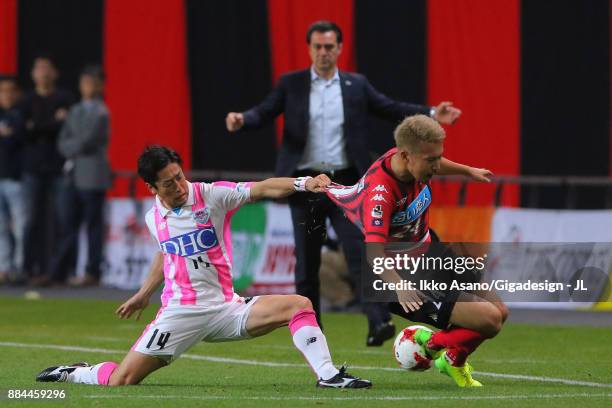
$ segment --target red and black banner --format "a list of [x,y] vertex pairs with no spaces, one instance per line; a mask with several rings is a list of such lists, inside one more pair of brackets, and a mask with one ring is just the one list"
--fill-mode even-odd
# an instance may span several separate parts
[[[359,44],[356,54],[356,64],[359,72],[364,74],[377,90],[393,98],[421,104],[425,104],[427,99],[427,60],[426,39],[427,17],[425,0],[372,2],[368,0],[356,0],[355,5],[355,43]],[[394,141],[391,135],[397,124],[372,116],[369,121],[373,136],[370,140],[370,150],[379,153],[384,152],[394,146]],[[376,24],[376,22],[385,21],[385,24]]]
[[17,0],[0,0],[0,73],[14,75],[17,70]]
[[[521,141],[520,174],[533,175],[557,175],[606,176],[610,174],[610,148],[611,144],[610,121],[611,106],[610,101],[611,86],[610,79],[610,0],[578,1],[548,1],[524,1],[522,5],[521,22],[522,31],[521,44],[522,49],[521,82]],[[602,188],[579,188],[578,194],[580,207],[604,208],[605,198]],[[567,189],[554,187],[541,191],[540,196],[544,207],[557,208],[561,205]]]
[[[243,111],[262,100],[282,73],[310,66],[305,36],[308,25],[319,18],[333,20],[341,26],[345,37],[339,67],[365,74],[375,88],[394,98],[430,105],[449,99],[464,111],[456,125],[447,128],[446,154],[450,159],[492,169],[496,174],[612,176],[610,42],[610,0],[573,1],[569,0],[461,0],[293,0],[215,1],[181,0],[0,0],[0,73],[17,73],[24,88],[30,88],[29,73],[34,56],[42,52],[53,56],[61,72],[60,85],[75,92],[79,70],[87,63],[102,62],[107,72],[106,99],[112,114],[111,160],[114,168],[134,170],[137,153],[149,142],[173,145],[185,158],[187,168],[234,170],[272,171],[280,135],[273,124],[259,131],[229,135],[223,121],[228,111]],[[372,155],[380,154],[393,144],[391,132],[395,124],[372,117],[370,121]],[[494,194],[492,185],[470,186],[466,204],[489,205]],[[605,194],[585,187],[578,193],[578,208],[603,207]],[[564,188],[550,188],[541,195],[542,206],[553,208],[563,206]],[[456,187],[440,184],[433,187],[437,203],[451,203],[456,201]],[[501,204],[516,205],[526,201],[518,188],[505,188]],[[117,193],[126,193],[126,186],[119,185]]]
[[274,129],[270,126],[263,130],[243,134],[227,133],[225,126],[225,115],[231,111],[242,111],[259,102],[271,90],[272,82],[266,0],[242,1],[210,1],[186,0],[187,39],[193,131],[192,136],[192,155],[194,168],[212,169],[274,171],[276,153]]
[[16,52],[17,70],[21,84],[26,90],[33,86],[30,75],[33,59],[42,55],[50,57],[56,65],[59,71],[58,86],[65,88],[76,94],[78,90],[78,77],[85,64],[99,64],[103,62],[103,14],[104,0],[83,1],[77,0],[17,0],[17,45]]
[[[180,1],[150,0],[104,0],[104,65],[107,77],[106,98],[111,114],[111,141],[109,154],[114,168],[135,170],[137,157],[146,145],[159,143],[171,146],[181,154],[186,169],[191,168],[191,109],[188,80],[185,11],[184,3]],[[144,183],[138,183],[141,192],[145,192]]]

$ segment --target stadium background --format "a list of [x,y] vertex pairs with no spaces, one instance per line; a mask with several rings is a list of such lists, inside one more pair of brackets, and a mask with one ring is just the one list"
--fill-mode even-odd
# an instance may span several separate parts
[[[75,90],[79,71],[85,62],[102,62],[108,77],[106,99],[113,116],[110,155],[114,169],[134,169],[134,158],[145,144],[157,142],[175,145],[192,168],[273,171],[277,138],[272,127],[240,137],[226,133],[223,118],[228,111],[245,109],[264,97],[281,73],[308,66],[304,31],[311,21],[322,18],[338,21],[346,36],[340,67],[364,73],[379,90],[391,96],[410,101],[433,104],[442,99],[452,100],[466,112],[459,123],[448,132],[447,155],[509,175],[610,175],[610,1],[429,0],[397,1],[339,0],[168,1],[156,0],[1,0],[0,8],[0,72],[16,72],[27,88],[32,58],[41,51],[51,52],[59,62],[61,85]],[[602,207],[604,195],[592,192],[581,197],[579,207]],[[379,153],[391,146],[391,137],[372,137],[372,150]],[[371,134],[387,136],[394,125],[373,121]],[[485,191],[469,195],[469,204],[489,204]],[[507,193],[503,201],[507,206],[520,203],[519,192]],[[546,194],[545,207],[561,206],[558,194]],[[117,183],[114,195],[127,194],[125,184]]]
[[[263,98],[283,71],[307,67],[304,32],[309,22],[324,17],[340,23],[347,37],[340,66],[366,74],[375,87],[393,97],[426,104],[451,99],[465,112],[458,123],[448,129],[447,153],[453,158],[491,168],[496,174],[519,178],[505,178],[501,197],[499,183],[487,186],[452,182],[435,183],[431,222],[447,241],[598,242],[612,248],[612,188],[610,106],[610,57],[612,0],[247,0],[0,0],[0,73],[17,73],[23,87],[30,88],[29,72],[33,56],[42,50],[54,54],[61,72],[60,85],[76,92],[77,75],[85,63],[102,62],[107,74],[106,101],[112,113],[111,162],[122,176],[116,180],[109,207],[108,261],[117,262],[119,280],[134,286],[145,271],[153,247],[141,217],[151,201],[140,182],[135,192],[125,174],[135,171],[135,157],[146,143],[165,143],[176,147],[187,161],[187,167],[209,175],[232,174],[243,177],[272,174],[278,134],[273,126],[251,133],[228,135],[223,120],[229,110],[242,110]],[[0,286],[0,401],[3,407],[39,406],[37,402],[5,400],[7,389],[66,390],[68,397],[48,406],[75,407],[108,405],[137,407],[159,405],[201,406],[209,401],[217,407],[267,406],[287,401],[294,407],[326,404],[330,406],[396,406],[405,402],[433,407],[468,406],[609,407],[612,396],[612,355],[609,343],[612,313],[596,311],[514,309],[502,332],[469,358],[485,388],[465,393],[437,372],[409,373],[397,369],[388,344],[376,351],[363,345],[367,330],[364,316],[354,313],[324,313],[326,332],[335,362],[349,361],[351,372],[373,380],[376,386],[365,394],[323,393],[313,387],[308,367],[290,343],[285,329],[246,343],[210,343],[197,345],[183,358],[134,387],[93,387],[76,384],[38,384],[33,378],[43,367],[62,362],[120,360],[158,310],[152,304],[138,321],[119,321],[112,311],[134,292],[114,287],[108,288],[37,288]],[[244,206],[233,219],[235,247],[238,271],[257,258],[268,267],[265,277],[291,282],[291,227],[284,204],[265,202]],[[391,124],[372,119],[372,152],[378,154],[391,145]],[[596,188],[572,184],[578,175],[600,183]],[[407,324],[404,319],[395,318],[398,328]]]
[[[102,62],[108,77],[105,98],[112,115],[112,134],[109,154],[114,170],[133,172],[137,155],[147,143],[171,144],[184,156],[186,169],[228,171],[259,175],[273,172],[280,133],[273,126],[254,132],[232,135],[225,130],[224,118],[227,112],[244,110],[261,100],[284,72],[309,66],[304,34],[311,21],[324,18],[336,21],[344,30],[344,48],[339,67],[365,74],[376,88],[394,98],[426,104],[451,99],[465,113],[457,124],[447,129],[446,155],[453,159],[491,169],[500,176],[610,176],[612,150],[610,116],[611,72],[610,67],[611,1],[428,0],[396,1],[339,0],[165,1],[160,0],[0,0],[0,73],[16,73],[24,89],[31,87],[29,73],[33,57],[40,52],[52,53],[61,72],[59,85],[76,91],[78,73],[85,63]],[[446,240],[488,241],[493,232],[495,185],[469,185],[469,192],[456,207],[462,188],[460,183],[436,183],[432,224]],[[535,207],[554,209],[567,208],[567,185],[537,186],[538,201],[529,200],[533,186],[506,185],[496,203],[504,207]],[[129,177],[118,177],[111,192],[111,223],[119,227],[132,226],[131,236],[145,236],[140,219],[149,202],[138,201],[135,211],[126,199],[130,193]],[[548,222],[548,240],[609,240],[610,212],[596,212],[591,225],[597,234],[573,235],[571,230],[560,234],[553,226],[576,221],[577,212],[546,213],[558,218]],[[612,187],[574,187],[571,209],[602,209],[611,207]],[[393,124],[371,118],[371,154],[378,155],[391,146]],[[282,255],[284,268],[291,268],[290,232],[282,225],[287,240],[275,250]],[[523,213],[507,213],[514,222],[529,225]],[[143,183],[137,183],[136,197],[147,197]],[[268,205],[251,213],[287,210]],[[146,272],[146,261],[132,259],[142,270]],[[127,237],[115,243],[124,250]],[[259,229],[249,224],[238,228]]]

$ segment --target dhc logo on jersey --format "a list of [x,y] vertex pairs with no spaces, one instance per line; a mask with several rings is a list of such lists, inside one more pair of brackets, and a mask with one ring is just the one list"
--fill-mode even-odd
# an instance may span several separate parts
[[430,204],[431,202],[431,193],[428,186],[426,186],[413,201],[409,205],[404,211],[400,211],[394,214],[391,221],[391,225],[395,226],[400,225],[405,225],[410,223],[414,221],[423,214]]
[[160,243],[161,250],[166,253],[173,254],[185,257],[205,252],[218,245],[216,233],[214,228],[210,227],[192,231],[192,232],[171,238]]

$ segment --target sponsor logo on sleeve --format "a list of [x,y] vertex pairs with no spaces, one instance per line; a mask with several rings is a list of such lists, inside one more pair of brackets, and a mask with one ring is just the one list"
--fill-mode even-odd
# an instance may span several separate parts
[[379,204],[373,208],[371,212],[371,216],[374,218],[383,218],[383,213],[382,206]]
[[380,201],[387,202],[385,198],[382,194],[375,194],[371,199],[371,201]]
[[380,184],[378,185],[372,189],[372,191],[388,193],[388,191],[384,185]]
[[384,223],[383,220],[378,218],[374,218],[373,220],[372,218],[372,226],[381,227],[385,224]]

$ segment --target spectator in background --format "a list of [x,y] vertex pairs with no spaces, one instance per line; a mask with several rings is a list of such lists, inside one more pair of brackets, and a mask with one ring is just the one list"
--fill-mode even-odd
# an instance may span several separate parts
[[109,113],[102,99],[104,80],[102,69],[97,66],[87,66],[81,74],[79,85],[82,101],[72,107],[61,130],[58,142],[58,148],[61,154],[65,158],[63,187],[60,194],[62,205],[59,212],[61,237],[59,247],[51,263],[50,280],[56,282],[64,282],[69,272],[75,270],[76,266],[79,230],[82,223],[86,223],[88,256],[85,275],[71,280],[71,284],[78,286],[98,285],[100,278],[104,241],[104,228],[103,215],[106,190],[111,186],[111,171],[107,156],[107,149],[109,141]]
[[[337,60],[342,51],[342,32],[336,24],[328,21],[317,21],[311,25],[306,35],[307,48],[313,64],[309,68],[281,76],[277,85],[261,103],[244,112],[229,112],[226,118],[226,127],[231,132],[260,128],[284,112],[283,142],[278,155],[276,172],[278,176],[314,176],[320,173],[326,174],[335,182],[352,186],[373,162],[367,149],[367,137],[382,137],[367,133],[367,118],[370,113],[391,121],[399,122],[409,115],[426,114],[443,124],[452,124],[462,113],[449,102],[443,102],[434,107],[411,104],[391,99],[377,91],[363,75],[337,70]],[[311,299],[319,321],[320,285],[319,272],[322,245],[326,237],[326,219],[329,218],[340,239],[355,286],[355,292],[359,297],[362,250],[362,235],[328,199],[308,194],[290,196],[289,202],[294,230],[296,254],[295,284],[297,293]],[[364,313],[368,316],[369,332],[366,341],[367,346],[381,346],[384,341],[393,337],[395,329],[386,305],[375,303],[364,303]]]
[[23,184],[26,201],[25,211],[26,216],[25,252],[24,270],[34,277],[31,283],[43,285],[48,283],[45,273],[54,248],[54,234],[56,215],[56,193],[60,187],[63,160],[57,149],[57,137],[67,115],[68,109],[74,100],[70,93],[56,87],[58,72],[54,63],[49,56],[40,56],[34,59],[31,75],[35,86],[33,91],[27,94],[23,101],[22,110],[26,125],[23,159]]
[[25,219],[23,194],[21,182],[21,153],[23,140],[24,124],[21,114],[15,107],[19,92],[15,78],[0,76],[0,284],[9,281],[19,282],[23,279],[22,272],[23,266]]

